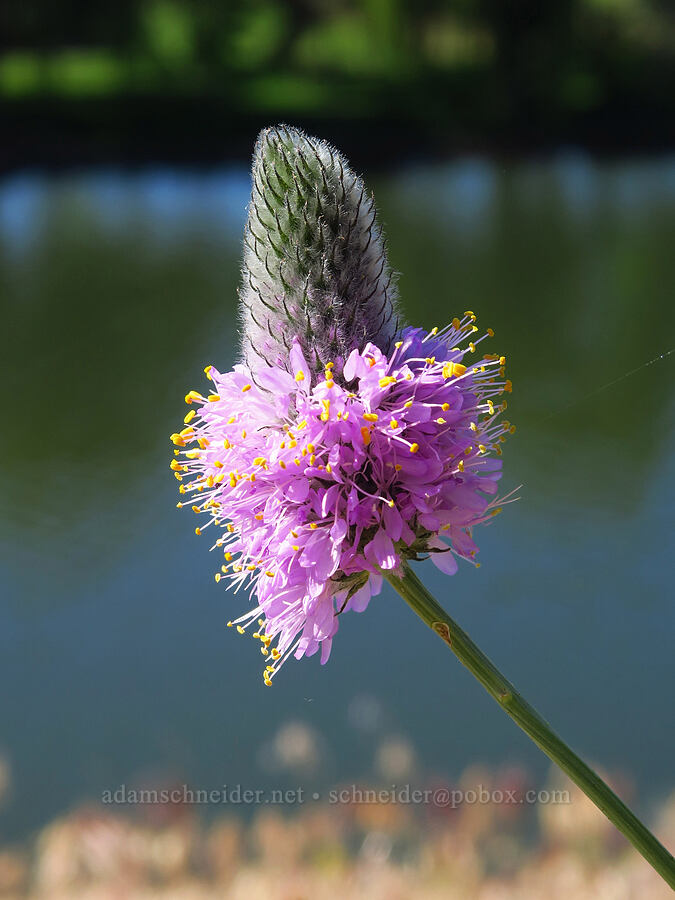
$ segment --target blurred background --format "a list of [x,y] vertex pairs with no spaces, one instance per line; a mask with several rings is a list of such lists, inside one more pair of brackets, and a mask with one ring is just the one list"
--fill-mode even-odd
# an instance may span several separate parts
[[[601,768],[665,841],[675,842],[672,575],[675,276],[675,15],[666,0],[455,0],[306,0],[302,2],[152,0],[111,5],[6,0],[0,7],[0,298],[5,409],[0,504],[0,894],[73,897],[97,884],[105,896],[136,896],[146,882],[188,896],[298,896],[436,897],[442,896],[661,896],[647,869],[577,795],[561,806],[432,808],[328,803],[329,791],[344,786],[552,786],[547,761],[392,593],[386,590],[362,615],[345,617],[326,668],[315,658],[285,667],[272,692],[263,687],[255,644],[224,627],[242,603],[213,582],[213,562],[177,502],[168,437],[182,420],[186,390],[204,387],[203,366],[231,367],[238,351],[236,299],[253,143],[260,127],[286,120],[340,146],[376,196],[409,321],[430,328],[469,308],[496,331],[495,348],[507,355],[515,388],[509,412],[519,431],[505,447],[504,491],[520,487],[520,500],[479,534],[482,568],[463,567],[452,579],[424,566],[419,573],[439,599],[573,747]],[[309,800],[271,811],[258,804],[103,806],[102,794],[122,786],[306,790]]]

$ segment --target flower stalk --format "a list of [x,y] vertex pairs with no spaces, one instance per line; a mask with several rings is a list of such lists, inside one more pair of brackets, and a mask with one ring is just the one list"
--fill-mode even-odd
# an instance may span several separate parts
[[405,561],[400,568],[402,575],[390,570],[381,573],[417,614],[446,644],[504,710],[547,756],[560,767],[627,838],[645,859],[671,887],[675,889],[675,861],[669,852],[610,788],[580,757],[569,748],[542,717],[520,694],[455,621],[441,607]]

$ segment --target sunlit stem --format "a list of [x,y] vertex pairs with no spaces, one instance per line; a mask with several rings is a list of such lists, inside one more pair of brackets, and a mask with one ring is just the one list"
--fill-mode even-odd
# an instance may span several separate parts
[[465,665],[505,711],[548,757],[561,768],[624,835],[670,886],[675,888],[675,859],[596,773],[562,741],[535,709],[525,701],[515,688],[434,599],[408,565],[403,563],[401,576],[387,570],[382,573],[387,580],[426,624],[442,638],[460,661]]

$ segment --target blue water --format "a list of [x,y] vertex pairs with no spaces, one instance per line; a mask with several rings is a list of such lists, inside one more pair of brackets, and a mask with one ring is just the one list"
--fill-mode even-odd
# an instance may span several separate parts
[[[0,810],[0,833],[10,837],[27,833],[61,811],[119,785],[166,773],[197,787],[331,786],[372,772],[377,748],[390,736],[403,736],[415,747],[418,773],[454,777],[471,762],[523,762],[544,778],[548,763],[396,596],[387,590],[362,615],[344,616],[329,665],[321,668],[315,658],[286,666],[271,691],[262,685],[256,643],[223,627],[241,603],[212,581],[214,564],[187,514],[178,512],[167,436],[183,418],[185,390],[202,386],[205,363],[233,364],[237,345],[236,289],[249,176],[243,166],[213,172],[96,170],[55,178],[28,171],[0,182],[0,300],[2,304],[4,415],[0,527],[3,586],[0,608],[0,754],[10,766],[12,787]],[[494,347],[507,355],[515,389],[508,413],[519,429],[504,449],[505,491],[521,485],[519,500],[479,534],[482,568],[464,567],[451,579],[424,565],[419,572],[438,598],[572,745],[592,761],[633,780],[642,810],[675,786],[673,689],[675,619],[672,600],[674,369],[674,315],[675,159],[599,164],[571,151],[546,163],[506,166],[477,159],[371,175],[410,321],[431,327],[470,307],[497,333]],[[266,762],[274,736],[289,720],[306,724],[321,750],[314,769],[271,771]]]

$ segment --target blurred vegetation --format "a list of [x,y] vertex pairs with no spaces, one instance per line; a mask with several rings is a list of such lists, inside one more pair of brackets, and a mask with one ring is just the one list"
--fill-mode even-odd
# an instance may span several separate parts
[[189,158],[222,157],[222,144],[240,136],[242,149],[262,120],[286,118],[306,124],[336,122],[353,128],[355,145],[375,125],[383,127],[402,148],[415,137],[405,126],[414,126],[423,145],[535,147],[570,141],[604,148],[672,145],[675,134],[675,10],[667,0],[421,0],[123,0],[106,5],[70,0],[48,5],[37,0],[5,0],[0,6],[0,113],[8,135],[0,160],[7,167],[33,157],[49,161],[87,160],[105,154],[166,156],[166,152]]

